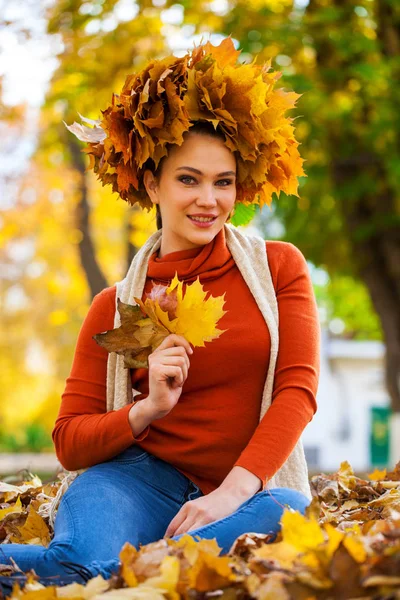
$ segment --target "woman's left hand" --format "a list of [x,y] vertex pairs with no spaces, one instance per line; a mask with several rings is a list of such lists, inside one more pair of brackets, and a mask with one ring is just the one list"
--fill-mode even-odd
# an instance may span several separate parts
[[170,523],[163,537],[170,537],[186,533],[232,514],[247,499],[244,497],[237,497],[230,491],[218,488],[211,493],[185,503]]

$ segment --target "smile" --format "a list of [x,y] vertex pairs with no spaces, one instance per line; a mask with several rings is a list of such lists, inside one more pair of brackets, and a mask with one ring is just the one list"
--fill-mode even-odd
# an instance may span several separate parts
[[212,218],[206,217],[208,218],[202,217],[194,217],[188,216],[188,217],[196,226],[201,227],[208,227],[212,225],[215,221],[217,217]]

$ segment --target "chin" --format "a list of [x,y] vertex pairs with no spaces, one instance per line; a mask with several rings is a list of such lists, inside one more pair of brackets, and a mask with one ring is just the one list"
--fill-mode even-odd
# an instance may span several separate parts
[[213,240],[220,231],[222,229],[223,225],[215,223],[211,228],[207,229],[195,228],[189,224],[183,228],[180,234],[181,238],[186,238],[186,241],[194,245],[205,245]]
[[188,236],[187,238],[189,241],[193,241],[195,243],[200,243],[205,244],[209,241],[210,241],[218,234],[219,230],[220,229],[216,230],[206,230],[197,232]]

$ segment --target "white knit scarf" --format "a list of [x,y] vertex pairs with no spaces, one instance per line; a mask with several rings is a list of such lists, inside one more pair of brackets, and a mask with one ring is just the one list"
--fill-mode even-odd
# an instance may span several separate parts
[[[271,404],[275,369],[279,344],[279,319],[277,302],[268,262],[265,240],[258,236],[245,235],[228,223],[224,225],[226,243],[266,322],[270,334],[271,346],[268,372],[264,386],[260,415],[261,420]],[[161,245],[162,229],[154,233],[136,254],[124,279],[116,284],[116,304],[118,296],[124,303],[135,304],[134,297],[142,298],[146,280],[149,258]],[[132,401],[139,391],[132,388],[128,369],[124,368],[123,356],[111,352],[108,357],[107,372],[107,411],[119,409]],[[308,478],[308,472],[302,443],[300,438],[291,454],[283,465],[267,483],[267,488],[286,487],[296,489],[311,499],[311,493]],[[63,480],[58,493],[52,504],[43,506],[41,513],[48,516],[52,525],[54,524],[55,513],[62,495],[74,478],[86,469],[71,472]],[[119,311],[115,307],[114,328],[121,325]]]

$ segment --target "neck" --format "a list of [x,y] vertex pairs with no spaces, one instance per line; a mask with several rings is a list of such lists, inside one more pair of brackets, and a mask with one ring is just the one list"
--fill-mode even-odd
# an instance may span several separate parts
[[161,242],[160,247],[158,253],[158,258],[163,258],[167,254],[184,250],[189,250],[203,247],[208,243],[212,241],[212,239],[202,244],[197,244],[186,239],[169,239],[165,233],[162,233],[161,238]]

